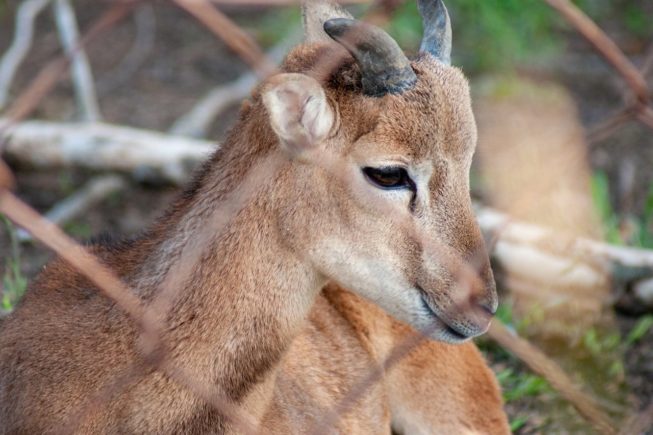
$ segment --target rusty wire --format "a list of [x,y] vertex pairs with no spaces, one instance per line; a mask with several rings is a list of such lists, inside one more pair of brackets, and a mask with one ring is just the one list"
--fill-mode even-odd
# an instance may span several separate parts
[[276,66],[268,59],[263,51],[252,37],[211,4],[209,0],[174,0],[174,2],[187,11],[208,28],[251,67],[255,70],[261,79],[263,79],[276,72]]
[[[622,110],[606,120],[589,129],[587,138],[589,142],[600,141],[612,135],[629,121],[637,120],[648,127],[653,129],[653,112],[650,107],[651,93],[645,78],[653,56],[653,47],[647,57],[641,70],[638,70],[618,46],[600,27],[569,0],[543,0],[558,12],[579,33],[586,38],[593,47],[615,70],[624,81],[634,97],[634,102],[628,102]],[[627,102],[630,98],[625,98]]]
[[[166,358],[164,345],[161,341],[161,315],[169,310],[174,296],[170,289],[178,288],[200,248],[193,250],[173,277],[174,283],[162,283],[163,297],[151,307],[145,307],[137,295],[90,253],[13,195],[10,190],[14,185],[13,174],[0,159],[0,210],[88,277],[108,297],[115,301],[136,323],[148,340],[142,351],[147,364],[137,364],[101,391],[64,426],[64,432],[72,432],[88,414],[118,393],[141,374],[150,370],[160,370],[176,382],[188,388],[218,410],[244,433],[256,433],[254,420],[214,389],[201,384]],[[619,48],[593,21],[567,0],[544,0],[561,14],[615,69],[624,80],[635,99],[621,110],[589,131],[588,141],[593,142],[605,139],[631,120],[636,120],[653,129],[653,110],[650,106],[650,91],[644,79],[652,63],[649,57],[642,70],[636,69]],[[490,336],[541,374],[602,433],[616,433],[613,424],[592,400],[575,388],[558,366],[523,340],[513,336],[498,324],[490,330]],[[253,39],[211,4],[225,5],[262,4],[256,0],[173,0],[216,34],[263,78],[277,71]],[[424,336],[416,334],[399,343],[385,360],[356,385],[335,408],[327,411],[321,421],[328,427],[349,409],[389,369],[424,341]],[[32,112],[66,72],[69,60],[62,56],[50,62],[7,111],[12,122],[25,118]],[[277,158],[262,163],[242,191],[222,208],[218,226],[225,224],[255,192],[262,181],[261,176],[278,170],[283,161]],[[79,47],[85,46],[96,36],[112,27],[131,12],[137,2],[116,2],[91,28],[79,42]],[[458,278],[461,288],[468,287],[476,275],[474,264],[466,264]],[[337,161],[326,157],[315,162],[344,180]],[[633,417],[633,426],[638,428],[650,421],[653,408],[649,407],[644,413]],[[319,67],[326,75],[341,59],[325,59]],[[397,2],[388,2],[381,5],[391,11]],[[275,0],[273,4],[291,4],[292,0]],[[365,0],[350,0],[349,3],[363,3]],[[401,222],[401,215],[390,217]]]

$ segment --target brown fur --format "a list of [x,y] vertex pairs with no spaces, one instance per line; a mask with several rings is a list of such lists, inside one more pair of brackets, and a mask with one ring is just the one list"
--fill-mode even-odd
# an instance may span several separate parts
[[[279,157],[278,140],[269,125],[267,111],[260,98],[264,85],[245,109],[236,128],[189,189],[151,229],[134,242],[94,247],[93,251],[144,299],[155,305],[171,279],[175,292],[162,339],[172,363],[185,369],[199,382],[214,385],[261,421],[267,433],[300,433],[346,396],[353,385],[386,358],[392,346],[417,333],[354,294],[331,286],[319,294],[328,278],[348,281],[328,274],[333,266],[319,250],[338,234],[358,256],[388,251],[408,282],[418,281],[457,326],[476,328],[475,300],[492,303],[495,294],[486,257],[482,263],[483,281],[461,305],[452,296],[457,275],[455,268],[441,266],[438,275],[424,266],[425,246],[399,227],[387,225],[322,169]],[[58,260],[46,266],[15,312],[2,324],[0,335],[0,433],[53,433],[91,398],[135,366],[140,369],[80,422],[79,433],[200,433],[229,431],[229,426],[218,412],[159,372],[148,369],[139,345],[139,333],[124,313],[68,265]],[[337,125],[324,147],[352,161],[368,156],[390,152],[415,160],[433,162],[439,170],[428,186],[429,201],[417,205],[418,220],[450,255],[467,261],[483,244],[471,212],[467,176],[476,133],[463,74],[426,58],[413,64],[421,80],[413,91],[379,100],[361,96],[356,66],[347,61],[329,78],[325,93],[337,114]],[[497,384],[473,344],[454,346],[428,341],[382,378],[335,423],[340,433],[389,433],[391,424],[398,430],[450,433],[471,430],[487,434],[508,432]],[[281,163],[281,170],[266,182],[224,228],[218,226],[221,205],[244,184],[250,168],[265,158]],[[310,72],[327,47],[310,46],[297,49],[285,63],[287,72]],[[190,258],[190,268],[180,267]]]

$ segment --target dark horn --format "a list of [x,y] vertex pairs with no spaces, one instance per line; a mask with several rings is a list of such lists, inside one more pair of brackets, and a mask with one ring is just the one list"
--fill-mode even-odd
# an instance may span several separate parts
[[448,65],[451,64],[452,35],[450,18],[447,9],[442,0],[418,0],[418,7],[423,20],[424,34],[420,48],[420,52],[426,52],[432,54],[435,58]]
[[363,90],[366,95],[380,97],[389,93],[394,94],[401,93],[413,87],[417,79],[408,59],[391,36],[381,29],[375,26],[351,19],[343,18],[328,19],[324,24],[324,29],[327,34],[349,51],[359,65],[361,71]]

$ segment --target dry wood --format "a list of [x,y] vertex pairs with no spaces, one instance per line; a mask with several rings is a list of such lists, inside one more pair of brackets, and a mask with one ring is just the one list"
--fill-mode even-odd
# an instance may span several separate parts
[[[596,302],[600,305],[615,303],[620,304],[619,299],[625,289],[630,289],[627,297],[644,310],[653,308],[653,251],[644,249],[612,245],[599,241],[574,236],[531,224],[514,220],[509,216],[496,210],[478,205],[475,209],[481,230],[494,240],[491,256],[498,261],[508,274],[507,286],[534,295],[540,294],[542,286],[561,289],[560,295],[567,295],[569,289],[584,289],[589,298],[584,303]],[[613,288],[613,295],[609,297],[601,296],[600,288]]]
[[172,183],[181,183],[188,179],[190,172],[200,162],[205,160],[216,147],[214,143],[132,128],[96,123],[82,124],[39,121],[29,121],[15,125],[3,135],[6,142],[6,153],[14,159],[40,167],[63,166],[76,166],[101,170],[138,171],[138,175],[145,178],[161,178]]
[[[559,260],[566,260],[566,265],[560,269],[553,267],[549,269],[547,279],[556,279],[551,273],[557,271],[567,275],[571,274],[574,264],[592,264],[594,268],[599,267],[607,268],[616,265],[627,268],[649,269],[653,272],[653,251],[635,248],[615,246],[598,241],[561,234],[539,226],[513,220],[507,215],[487,207],[477,206],[477,217],[482,229],[499,237],[499,241],[516,245],[526,245],[542,251],[542,255],[549,255]],[[573,282],[579,285],[593,285],[591,277],[583,275]],[[541,264],[531,264],[532,268],[542,268]],[[501,252],[494,252],[501,258]],[[504,259],[511,263],[509,256]]]
[[4,107],[8,100],[11,85],[17,69],[29,50],[32,44],[34,29],[34,22],[39,13],[47,6],[50,0],[28,0],[21,4],[16,14],[15,35],[12,44],[0,61],[0,109]]
[[69,0],[56,0],[54,4],[54,10],[56,22],[60,39],[66,53],[70,57],[72,77],[78,108],[82,118],[85,121],[99,121],[101,118],[100,110],[90,65],[85,52],[79,45],[79,33],[76,16],[72,5]]

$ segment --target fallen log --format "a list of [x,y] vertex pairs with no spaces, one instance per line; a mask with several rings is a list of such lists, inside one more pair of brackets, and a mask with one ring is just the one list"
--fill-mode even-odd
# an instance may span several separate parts
[[573,295],[565,289],[574,289],[574,294],[578,296],[584,292],[585,298],[592,298],[596,294],[592,291],[607,286],[613,289],[613,298],[603,302],[607,304],[616,303],[628,312],[653,310],[653,251],[644,249],[612,245],[596,240],[575,236],[513,219],[508,215],[494,209],[477,204],[475,208],[478,222],[487,239],[493,241],[490,254],[510,276],[513,283],[521,281],[531,283],[530,287],[536,292],[541,291],[539,286],[564,289],[560,294]]
[[176,184],[180,184],[187,180],[193,168],[206,159],[217,147],[215,143],[151,131],[100,123],[61,123],[42,121],[26,121],[2,130],[1,140],[6,142],[4,153],[17,161],[40,167],[62,167],[73,166],[101,170],[109,170],[129,172],[138,180],[159,179]]

